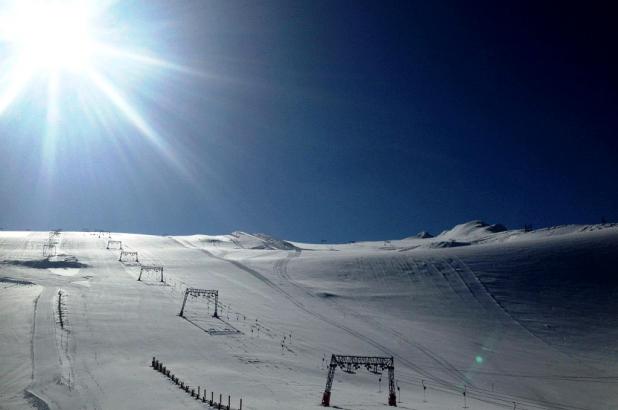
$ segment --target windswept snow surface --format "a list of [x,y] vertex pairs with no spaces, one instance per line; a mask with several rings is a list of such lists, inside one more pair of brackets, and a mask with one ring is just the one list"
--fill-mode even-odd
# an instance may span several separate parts
[[[48,232],[0,232],[0,409],[208,409],[149,366],[154,355],[186,383],[232,399],[232,408],[243,398],[243,409],[319,409],[331,353],[394,356],[400,408],[423,410],[462,408],[465,404],[472,409],[618,409],[618,227],[613,225],[565,226],[526,232],[472,221],[432,237],[426,234],[399,240],[342,244],[303,244],[240,232],[215,236],[163,237],[116,233],[102,235],[82,232],[62,232],[56,258],[42,258],[42,247]],[[330,405],[345,409],[374,409],[386,407],[388,387],[386,373],[381,378],[362,369],[352,376],[337,369]],[[109,238],[122,241],[124,249],[138,252],[141,264],[164,266],[165,283],[147,275],[138,282],[139,265],[120,263],[118,250],[105,250]],[[186,287],[220,290],[219,319],[212,318],[214,304],[203,299],[189,297],[183,318],[178,315]]]

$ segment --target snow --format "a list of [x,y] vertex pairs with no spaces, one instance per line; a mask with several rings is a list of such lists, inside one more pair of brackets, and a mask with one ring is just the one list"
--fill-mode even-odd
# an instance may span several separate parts
[[31,382],[32,371],[31,366],[32,358],[31,343],[33,322],[32,321],[34,305],[43,288],[25,281],[14,281],[0,278],[0,290],[2,306],[2,332],[0,332],[0,360],[2,371],[0,379],[0,391],[2,399],[2,407],[20,408],[23,406],[28,407],[27,398],[24,394]]
[[[618,225],[574,225],[523,232],[472,220],[434,237],[421,235],[398,240],[335,244],[311,244],[286,241],[262,234],[196,235],[173,238],[112,232],[111,238],[122,241],[125,250],[138,251],[141,264],[164,266],[165,284],[149,278],[138,283],[139,265],[118,263],[119,250],[105,250],[108,238],[86,232],[61,232],[57,258],[43,258],[41,249],[48,232],[0,232],[0,398],[0,408],[182,409],[207,408],[149,366],[154,355],[186,383],[231,398],[234,409],[243,397],[243,409],[318,409],[321,401],[330,354],[395,356],[395,374],[401,393],[399,407],[420,410],[461,408],[466,390],[469,409],[518,409],[615,409],[618,405],[618,274]],[[345,409],[375,409],[387,407],[387,379],[362,370],[352,376],[337,370],[330,404]],[[189,297],[184,318],[178,316],[185,288],[218,289],[221,304],[220,319],[212,318],[213,304]],[[422,382],[428,387],[424,398]]]

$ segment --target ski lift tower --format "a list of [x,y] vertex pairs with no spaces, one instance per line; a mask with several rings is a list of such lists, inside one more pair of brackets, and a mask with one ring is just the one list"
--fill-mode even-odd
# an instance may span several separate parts
[[209,298],[214,296],[215,300],[215,310],[213,316],[215,318],[219,318],[218,311],[218,290],[214,290],[194,288],[187,288],[185,291],[184,297],[181,309],[179,316],[184,317],[184,311],[188,296],[196,296],[196,297],[200,296]]
[[396,407],[396,399],[394,373],[394,357],[356,356],[338,355],[332,354],[326,385],[322,400],[322,406],[329,407],[332,385],[334,378],[335,371],[337,367],[341,368],[344,372],[352,374],[362,366],[372,373],[380,375],[382,370],[388,370],[389,384],[389,388],[388,405]]

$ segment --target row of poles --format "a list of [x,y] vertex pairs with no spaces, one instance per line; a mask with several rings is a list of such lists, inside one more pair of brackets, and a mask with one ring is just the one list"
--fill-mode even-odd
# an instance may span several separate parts
[[62,305],[62,299],[63,293],[61,289],[58,292],[58,307],[57,305],[58,313],[59,323],[62,329],[64,329],[65,325],[64,321]]
[[[196,389],[191,387],[182,381],[175,375],[154,356],[151,364],[153,369],[161,373],[170,379],[173,383],[196,399],[201,401],[206,404],[219,410],[235,410],[231,408],[231,396],[228,395],[227,405],[223,405],[223,395],[219,393],[219,401],[215,402],[214,391],[211,391],[210,400],[208,397],[206,388],[204,388],[202,392],[200,385]],[[238,410],[242,410],[243,402],[242,397],[239,402],[239,406]]]
[[[469,403],[467,386],[465,384],[462,392],[463,402],[463,408],[466,409],[470,408]],[[423,391],[423,402],[426,403],[428,402],[427,395],[428,387],[425,380],[421,380],[421,384]],[[514,401],[511,401],[512,405],[513,405],[512,410],[518,410],[518,402]],[[400,387],[397,381],[397,388],[400,396]],[[492,382],[491,390],[492,394],[494,391],[494,385]]]

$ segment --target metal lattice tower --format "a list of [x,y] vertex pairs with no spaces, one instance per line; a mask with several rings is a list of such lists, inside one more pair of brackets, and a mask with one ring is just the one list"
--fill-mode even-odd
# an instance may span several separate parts
[[124,262],[128,260],[126,259],[134,259],[130,262],[134,262],[139,263],[138,255],[138,251],[121,251],[119,259],[119,261]]
[[117,249],[121,250],[123,249],[122,245],[122,241],[114,240],[108,240],[106,249]]
[[389,384],[389,391],[388,402],[389,406],[397,407],[396,400],[394,373],[394,357],[354,356],[337,355],[332,354],[326,385],[322,400],[322,406],[326,407],[330,406],[330,400],[332,385],[334,378],[335,371],[337,367],[341,368],[344,372],[354,374],[357,369],[364,367],[372,373],[381,374],[381,370],[388,370]]
[[50,241],[50,242],[43,244],[43,256],[45,257],[49,257],[56,256],[57,254],[57,245],[54,243]]
[[163,275],[163,266],[158,266],[142,265],[140,269],[140,273],[137,280],[140,281],[143,273],[146,272],[146,273],[151,272],[155,273],[160,273],[160,282],[164,282]]
[[185,291],[183,302],[179,316],[183,316],[186,303],[189,295],[194,296],[203,296],[208,297],[215,296],[215,309],[213,317],[218,318],[218,290],[213,290],[194,288],[187,288]]

